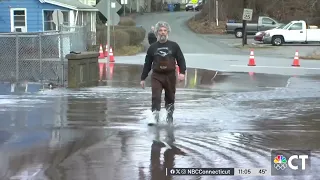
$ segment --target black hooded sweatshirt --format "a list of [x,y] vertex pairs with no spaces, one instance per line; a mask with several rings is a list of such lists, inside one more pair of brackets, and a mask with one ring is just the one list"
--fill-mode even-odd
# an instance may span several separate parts
[[185,74],[186,68],[186,64],[184,56],[181,50],[179,45],[176,42],[168,40],[167,42],[163,43],[158,42],[154,43],[148,48],[146,56],[142,74],[141,75],[141,80],[145,80],[147,77],[151,69],[153,69],[153,72],[165,74],[168,73],[175,72],[176,60],[180,70],[180,74]]

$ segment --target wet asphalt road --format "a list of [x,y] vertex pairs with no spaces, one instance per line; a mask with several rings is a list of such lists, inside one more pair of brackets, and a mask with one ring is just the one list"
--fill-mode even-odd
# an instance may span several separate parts
[[[74,91],[61,89],[47,90],[39,93],[0,95],[0,112],[1,116],[0,127],[0,180],[12,179],[57,180],[117,180],[128,179],[132,180],[197,179],[295,179],[320,179],[318,174],[320,162],[319,158],[320,116],[320,76],[292,76],[222,72],[188,69],[187,80],[178,84],[176,109],[174,117],[175,125],[174,130],[162,129],[158,131],[161,139],[175,137],[174,148],[170,150],[153,141],[157,134],[156,130],[147,127],[146,122],[150,114],[150,87],[143,90],[139,87],[139,81],[141,66],[115,64],[111,73],[102,74],[101,78],[109,80],[101,82],[101,86]],[[270,149],[313,149],[313,175],[309,177],[261,177],[187,176],[165,177],[164,168],[177,167],[215,167],[254,168],[263,167],[270,168]]]

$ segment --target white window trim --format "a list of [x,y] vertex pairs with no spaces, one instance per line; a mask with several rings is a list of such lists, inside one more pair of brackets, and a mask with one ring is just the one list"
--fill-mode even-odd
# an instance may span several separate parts
[[76,10],[77,8],[73,6],[68,5],[63,3],[55,2],[57,1],[47,0],[41,0],[45,3],[48,3],[54,5],[62,7],[69,9]]
[[77,16],[75,26],[82,26],[84,22],[84,21],[83,18],[84,20],[83,16],[84,18],[83,11],[77,11]]
[[93,12],[90,12],[90,30],[93,31]]
[[25,24],[26,32],[28,32],[27,19],[27,9],[25,8],[10,8],[10,20],[11,28],[11,32],[14,32],[15,29],[14,26],[15,28],[14,23],[14,11],[18,10],[22,10],[25,11]]
[[86,14],[82,11],[81,10],[82,14],[81,12],[82,16],[82,21],[81,26],[85,25],[84,24],[84,18]]
[[[48,32],[44,30],[44,11],[54,11],[54,9],[42,9],[42,31],[44,32]],[[70,11],[68,10],[60,10],[63,12],[68,12],[68,17],[69,15],[68,20],[68,24],[70,24]],[[56,32],[58,30],[58,26],[56,26]]]

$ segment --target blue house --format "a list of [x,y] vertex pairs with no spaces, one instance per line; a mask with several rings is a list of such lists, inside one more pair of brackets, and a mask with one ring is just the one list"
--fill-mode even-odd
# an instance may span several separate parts
[[95,31],[96,21],[96,13],[98,10],[92,6],[84,4],[77,0],[0,0],[0,33],[19,32],[34,32],[53,31],[57,30],[57,26],[53,22],[52,14],[54,10],[59,9],[63,14],[64,20],[63,24],[67,26],[80,26],[89,25],[91,30],[91,31]]

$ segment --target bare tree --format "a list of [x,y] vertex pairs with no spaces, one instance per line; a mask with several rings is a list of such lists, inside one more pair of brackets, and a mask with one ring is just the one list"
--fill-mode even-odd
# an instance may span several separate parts
[[[253,20],[256,20],[259,15],[263,15],[273,17],[281,21],[285,21],[298,20],[302,19],[307,21],[312,19],[314,24],[320,24],[320,0],[303,0],[305,1],[299,0],[248,0],[248,8],[252,8],[254,11],[254,15]],[[243,0],[219,0],[219,11],[219,17],[223,18],[221,20],[229,19],[233,19],[240,20],[242,16],[243,8],[242,9]],[[208,0],[204,6],[201,16],[209,19],[209,12],[215,12],[215,9],[213,5],[212,1]]]

